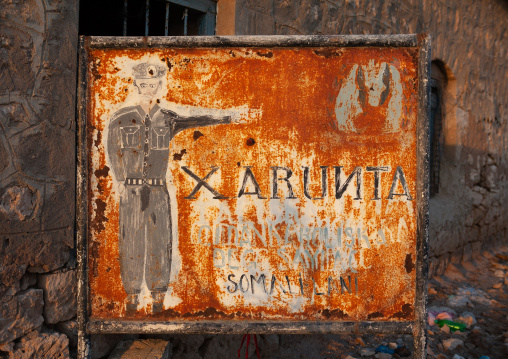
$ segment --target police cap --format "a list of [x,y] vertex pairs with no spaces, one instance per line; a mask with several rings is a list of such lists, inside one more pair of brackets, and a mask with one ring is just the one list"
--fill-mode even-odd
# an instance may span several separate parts
[[133,75],[135,79],[146,79],[159,78],[165,75],[166,67],[158,64],[148,63],[141,63],[133,66]]

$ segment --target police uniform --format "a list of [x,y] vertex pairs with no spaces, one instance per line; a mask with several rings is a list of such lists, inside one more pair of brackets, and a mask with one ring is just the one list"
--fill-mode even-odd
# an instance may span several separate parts
[[[123,108],[114,114],[108,126],[108,154],[114,179],[125,186],[125,190],[120,195],[119,218],[119,243],[121,276],[124,288],[128,295],[127,310],[134,310],[137,306],[137,295],[141,290],[143,275],[154,302],[153,312],[161,311],[164,294],[170,281],[170,276],[172,245],[172,231],[170,199],[165,180],[169,155],[169,143],[178,132],[190,128],[230,122],[229,116],[218,119],[208,116],[184,117],[155,105],[147,114],[140,105]],[[135,79],[162,77],[166,69],[160,66],[143,63],[133,67]]]

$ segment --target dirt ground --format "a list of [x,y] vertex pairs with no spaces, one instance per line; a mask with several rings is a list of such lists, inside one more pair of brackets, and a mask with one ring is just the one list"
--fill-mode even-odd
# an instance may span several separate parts
[[[492,359],[508,358],[508,246],[495,252],[484,252],[474,260],[460,265],[450,265],[443,276],[431,279],[429,283],[429,311],[438,306],[445,306],[453,310],[459,315],[464,312],[471,312],[475,316],[477,323],[472,325],[466,332],[462,333],[449,334],[435,326],[430,327],[428,333],[428,358],[451,358],[456,354],[465,358],[479,358],[484,355]],[[448,353],[443,347],[443,341],[450,338],[458,338],[465,343]]]

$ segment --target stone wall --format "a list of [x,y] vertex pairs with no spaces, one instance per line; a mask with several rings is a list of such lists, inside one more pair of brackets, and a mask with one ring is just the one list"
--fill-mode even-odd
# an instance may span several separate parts
[[508,3],[494,0],[475,1],[411,0],[368,1],[362,0],[307,0],[299,1],[277,0],[237,0],[235,29],[237,35],[367,34],[431,33],[433,58],[444,64],[448,79],[444,99],[444,145],[441,164],[439,193],[430,200],[430,274],[442,273],[450,261],[468,259],[484,247],[506,242],[508,226],[508,206],[504,205],[508,197],[508,81],[508,34],[504,25],[508,16]]
[[64,357],[69,355],[68,337],[55,331],[56,326],[72,326],[76,313],[74,230],[75,162],[75,96],[76,90],[78,2],[59,0],[1,0],[0,5],[0,357],[8,352],[15,357]]

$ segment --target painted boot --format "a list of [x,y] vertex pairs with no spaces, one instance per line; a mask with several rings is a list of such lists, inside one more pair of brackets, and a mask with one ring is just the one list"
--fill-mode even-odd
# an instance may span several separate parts
[[135,294],[129,294],[127,295],[126,304],[126,314],[127,316],[131,316],[135,314],[136,313],[139,302],[138,298],[138,294],[137,293]]
[[165,291],[153,291],[151,292],[152,302],[152,313],[158,313],[162,311],[163,309],[163,305],[165,293]]

